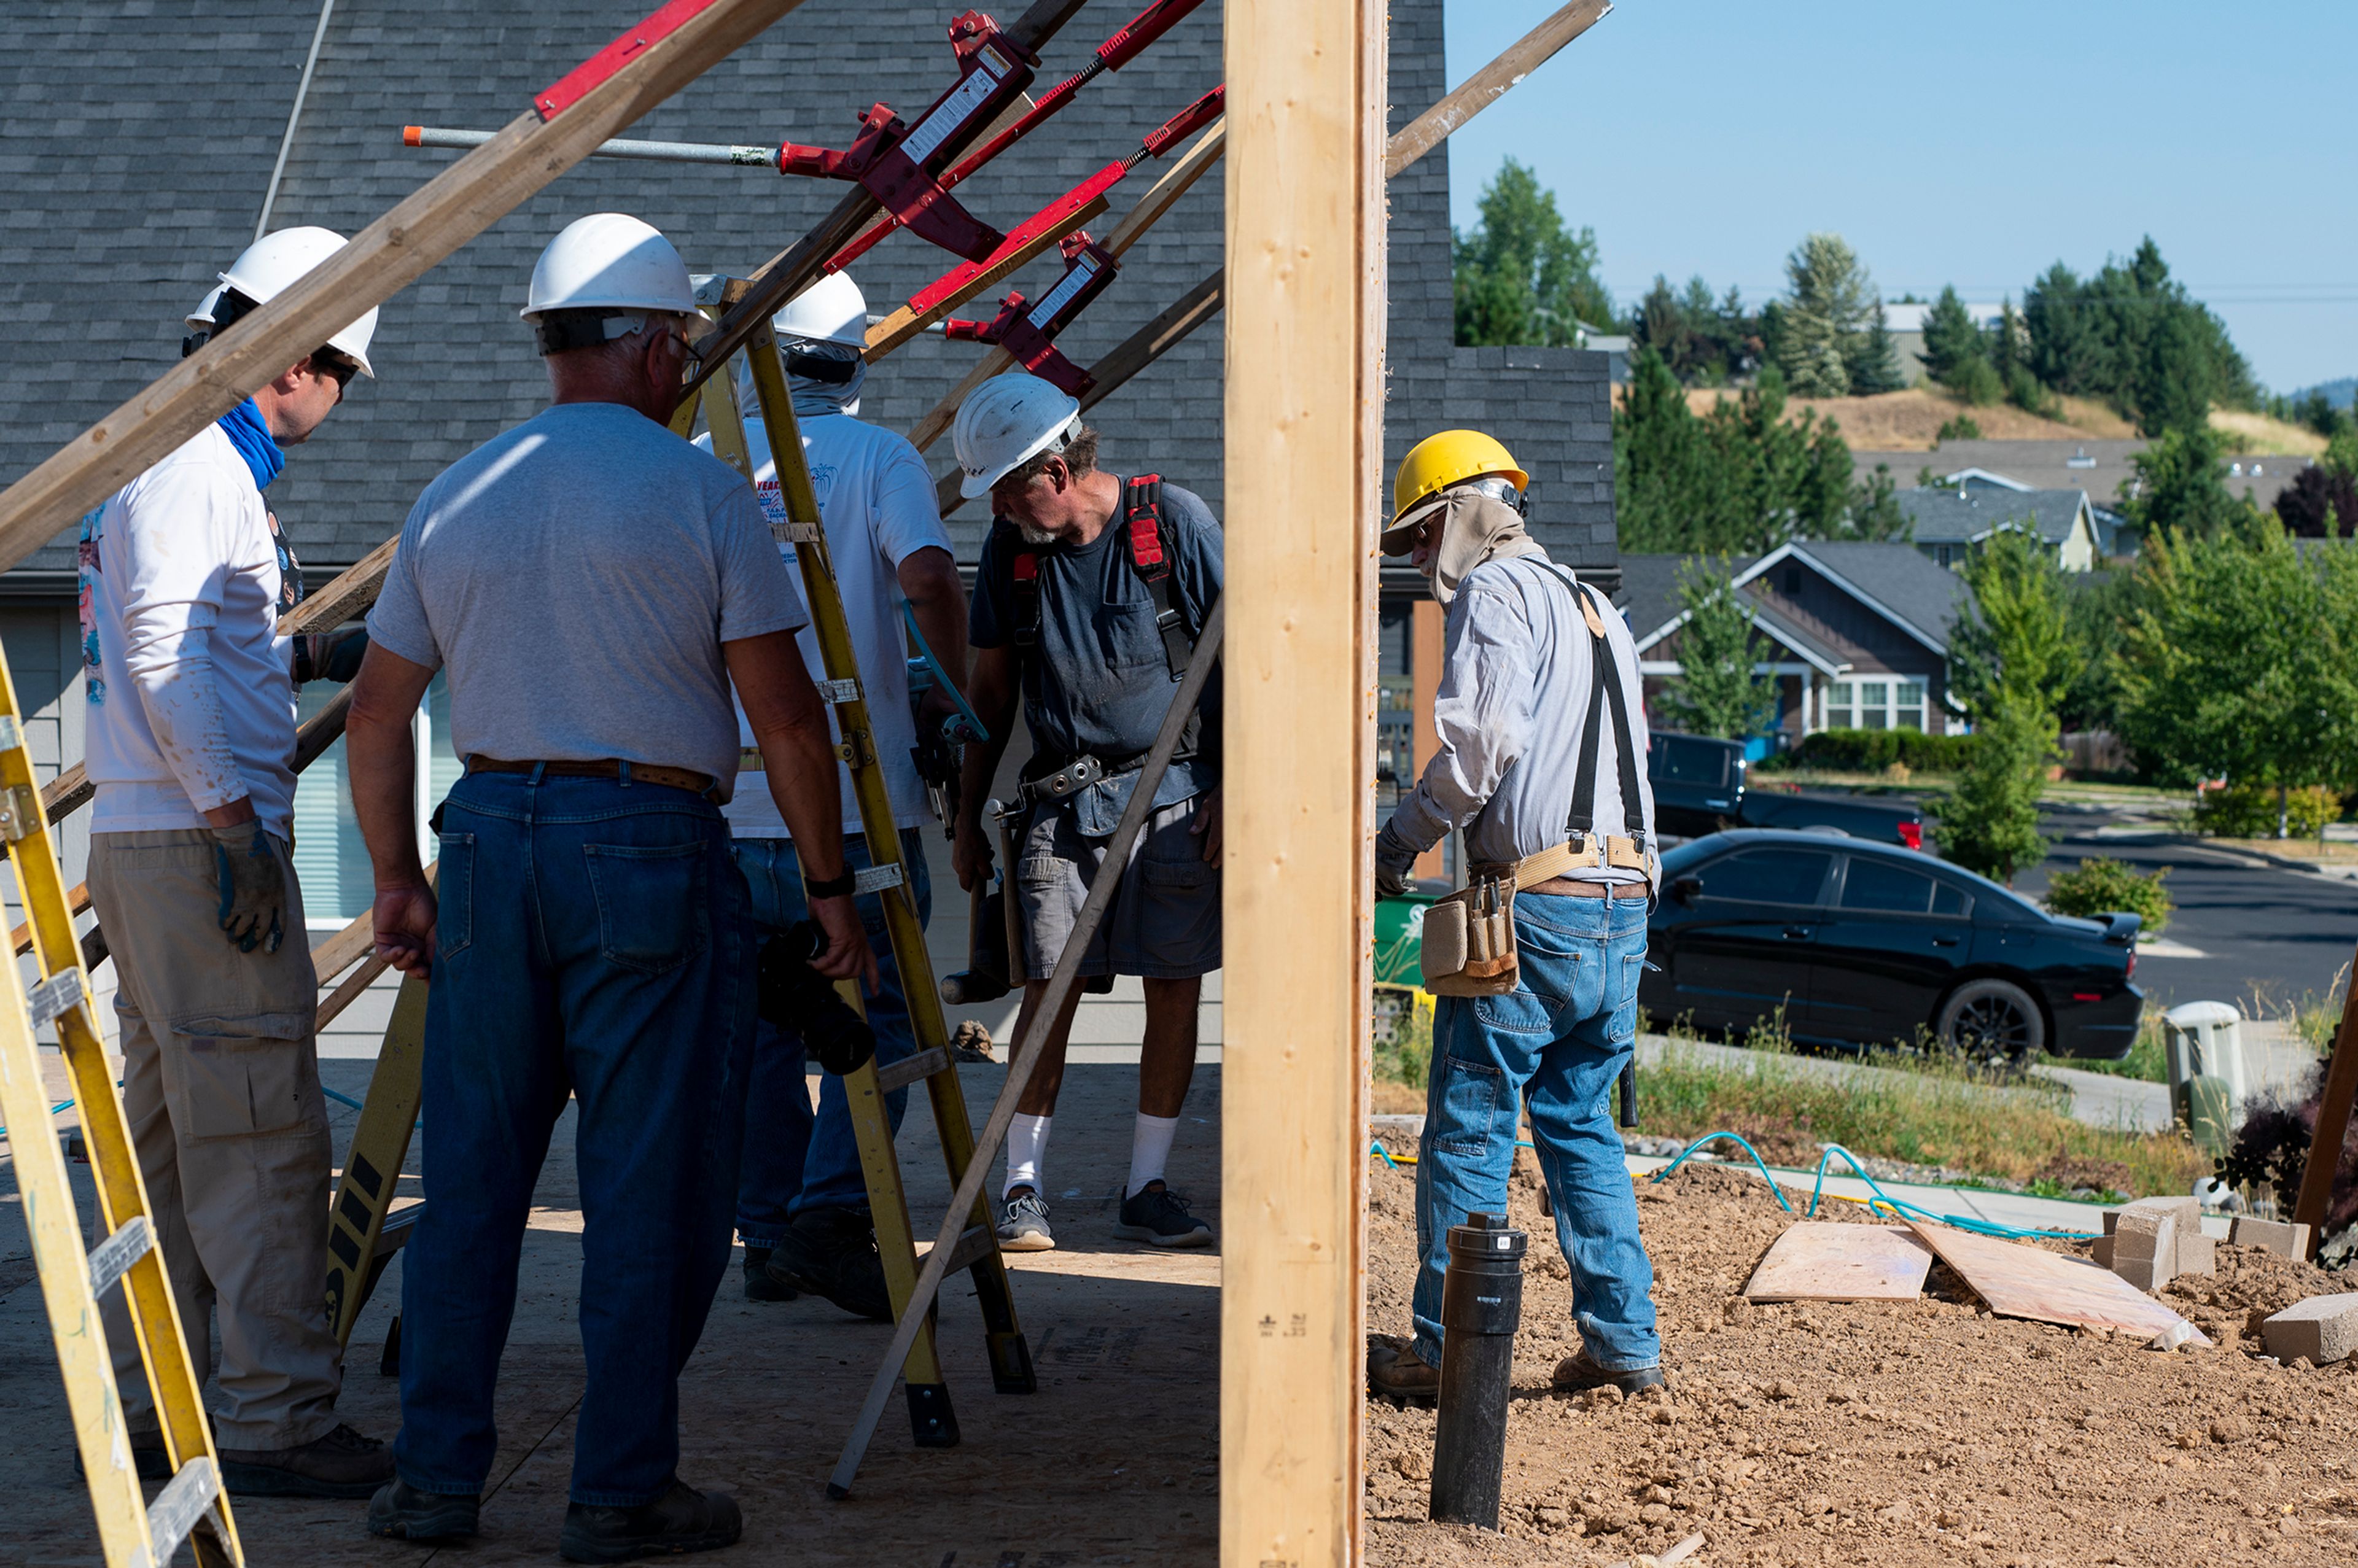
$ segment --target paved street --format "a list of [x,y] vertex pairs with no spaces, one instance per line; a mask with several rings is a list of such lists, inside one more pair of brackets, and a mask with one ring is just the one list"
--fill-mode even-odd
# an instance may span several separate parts
[[[2028,897],[2043,897],[2050,871],[2073,868],[2084,858],[2105,855],[2146,872],[2170,866],[2168,886],[2178,908],[2159,949],[2140,952],[2136,979],[2150,997],[2164,1007],[2200,999],[2241,1004],[2247,1014],[2278,1014],[2287,1002],[2323,1000],[2358,946],[2358,883],[2263,864],[2157,833],[2135,833],[2135,822],[2105,814],[2049,815],[2042,827],[2060,841],[2045,865],[2017,876],[2014,886]],[[2201,957],[2178,956],[2171,949],[2191,949]]]

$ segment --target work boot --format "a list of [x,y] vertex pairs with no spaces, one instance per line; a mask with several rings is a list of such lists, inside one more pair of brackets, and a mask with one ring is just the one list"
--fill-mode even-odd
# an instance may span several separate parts
[[1577,1392],[1609,1385],[1627,1394],[1633,1394],[1645,1388],[1663,1385],[1666,1379],[1659,1363],[1649,1367],[1610,1371],[1593,1361],[1585,1350],[1562,1359],[1552,1372],[1552,1386],[1559,1391]]
[[1437,1398],[1440,1378],[1439,1370],[1417,1357],[1409,1342],[1390,1336],[1371,1336],[1366,1364],[1369,1394],[1403,1405],[1412,1402],[1431,1405]]
[[372,1536],[418,1541],[444,1541],[473,1536],[479,1530],[480,1496],[423,1493],[398,1477],[376,1492],[370,1501],[366,1527]]
[[323,1436],[297,1447],[269,1450],[221,1447],[217,1450],[224,1488],[235,1495],[367,1498],[395,1476],[393,1457],[385,1443],[363,1436],[341,1423]]
[[1048,1208],[1036,1191],[1029,1187],[1017,1187],[1009,1194],[1004,1205],[1003,1217],[996,1228],[1000,1249],[1005,1253],[1052,1250],[1056,1245],[1048,1223]]
[[1114,1234],[1117,1238],[1142,1241],[1162,1248],[1191,1248],[1210,1246],[1215,1238],[1207,1223],[1189,1213],[1187,1203],[1158,1178],[1123,1199]]
[[[172,1477],[172,1470],[161,1432],[141,1432],[129,1434],[128,1443],[135,1474],[142,1480],[166,1481]],[[86,1482],[88,1476],[78,1444],[73,1452],[73,1465],[76,1480]]]
[[769,1278],[784,1286],[818,1295],[849,1314],[876,1321],[892,1322],[893,1315],[871,1220],[862,1209],[836,1207],[807,1210],[795,1217],[768,1262]]
[[746,1299],[756,1301],[790,1301],[797,1298],[799,1292],[794,1286],[771,1274],[768,1266],[774,1249],[748,1243],[744,1246],[743,1292]]
[[741,1515],[733,1499],[724,1493],[702,1494],[675,1479],[668,1493],[653,1502],[631,1508],[593,1507],[576,1502],[568,1506],[560,1539],[560,1555],[571,1562],[598,1563],[622,1563],[641,1557],[710,1551],[735,1544],[741,1532]]

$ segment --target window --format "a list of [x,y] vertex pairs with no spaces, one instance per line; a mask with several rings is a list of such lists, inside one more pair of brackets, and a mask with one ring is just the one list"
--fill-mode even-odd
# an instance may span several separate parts
[[1841,903],[1843,909],[1905,914],[1925,914],[1931,911],[1935,880],[1928,874],[1863,855],[1850,856]]
[[1727,783],[1728,762],[1735,749],[1725,744],[1658,734],[1652,737],[1648,773],[1653,780],[1696,784],[1710,788],[1725,787]]
[[1933,901],[1932,913],[1937,915],[1964,916],[1970,914],[1971,897],[1957,884],[1944,881],[1937,881]]
[[1926,726],[1926,683],[1922,678],[1884,678],[1831,682],[1826,689],[1825,727],[1831,729],[1909,730],[1922,731]]
[[1739,852],[1704,867],[1700,874],[1704,896],[1714,900],[1788,904],[1817,903],[1833,852],[1795,849],[1761,849]]

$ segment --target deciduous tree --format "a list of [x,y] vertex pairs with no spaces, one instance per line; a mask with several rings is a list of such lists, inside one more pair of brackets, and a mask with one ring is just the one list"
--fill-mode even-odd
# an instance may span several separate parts
[[1686,618],[1676,634],[1681,674],[1663,691],[1660,703],[1675,728],[1689,733],[1725,739],[1740,739],[1758,732],[1775,716],[1777,702],[1774,677],[1757,673],[1751,597],[1735,585],[1728,557],[1698,557],[1682,567],[1678,587]]
[[1579,341],[1579,322],[1604,323],[1617,319],[1610,297],[1595,275],[1599,254],[1593,229],[1571,230],[1559,213],[1554,194],[1541,186],[1531,169],[1509,157],[1479,199],[1477,223],[1470,233],[1456,233],[1453,239],[1456,341],[1463,346],[1508,345],[1566,346]]

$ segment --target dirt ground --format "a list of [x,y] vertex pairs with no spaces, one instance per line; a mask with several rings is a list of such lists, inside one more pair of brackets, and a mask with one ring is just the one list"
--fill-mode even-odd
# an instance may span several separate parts
[[[2346,1564],[2358,1560],[2357,1362],[2320,1369],[2262,1358],[2255,1324],[2270,1311],[2349,1282],[2258,1250],[2219,1245],[2217,1277],[2177,1281],[2164,1298],[2220,1342],[2219,1349],[2155,1352],[2130,1339],[1989,1316],[1943,1264],[1934,1262],[1924,1296],[1910,1303],[1750,1305],[1739,1292],[1767,1246],[1789,1223],[1756,1174],[1690,1168],[1662,1185],[1639,1184],[1641,1227],[1655,1269],[1671,1391],[1626,1400],[1554,1395],[1547,1384],[1554,1361],[1575,1348],[1570,1285],[1526,1153],[1511,1190],[1511,1218],[1531,1234],[1499,1535],[1427,1521],[1433,1413],[1376,1402],[1368,1407],[1368,1562],[1381,1568],[1625,1563],[1701,1532],[1700,1568],[1792,1568],[1795,1564],[2215,1567],[2232,1564]],[[1377,1333],[1405,1333],[1414,1255],[1412,1171],[1371,1173],[1369,1324]],[[1833,1219],[1865,1220],[1865,1210],[1838,1202]]]

